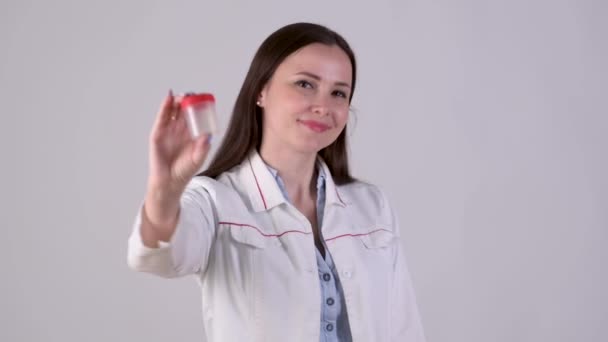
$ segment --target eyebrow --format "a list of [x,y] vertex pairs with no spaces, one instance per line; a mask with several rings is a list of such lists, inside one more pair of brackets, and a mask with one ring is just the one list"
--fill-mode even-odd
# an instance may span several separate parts
[[[319,81],[321,80],[321,77],[315,74],[309,72],[303,71],[301,72],[299,72],[295,75],[304,75]],[[341,81],[333,83],[338,86],[342,86],[350,88],[350,84],[346,82],[342,82]]]

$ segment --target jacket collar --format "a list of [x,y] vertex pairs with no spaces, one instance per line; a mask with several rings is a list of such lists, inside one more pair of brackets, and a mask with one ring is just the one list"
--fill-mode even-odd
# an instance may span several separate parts
[[[243,169],[245,178],[244,183],[246,189],[254,211],[258,212],[267,211],[285,202],[286,201],[275,178],[258,152],[254,148],[244,162]],[[319,156],[318,161],[318,165],[323,169],[325,177],[326,195],[326,205],[338,205],[344,207],[347,205],[344,199],[338,191],[338,188],[334,182],[329,169],[325,162]]]

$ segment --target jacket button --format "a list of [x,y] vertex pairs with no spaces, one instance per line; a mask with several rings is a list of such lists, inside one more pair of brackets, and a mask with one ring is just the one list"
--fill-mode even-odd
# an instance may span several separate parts
[[334,299],[330,297],[330,299],[329,297],[326,301],[326,304],[330,306],[334,304],[335,303]]
[[331,330],[332,332],[334,328],[333,324],[330,323],[326,325],[326,330],[331,332]]
[[323,280],[326,281],[330,281],[331,277],[329,273],[324,273],[323,276]]

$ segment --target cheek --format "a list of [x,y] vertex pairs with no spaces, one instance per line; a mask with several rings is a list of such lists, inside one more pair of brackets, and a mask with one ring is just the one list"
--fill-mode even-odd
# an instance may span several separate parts
[[335,112],[336,114],[335,115],[336,125],[341,126],[339,127],[345,126],[349,118],[349,109],[347,108],[340,108]]
[[285,92],[284,103],[285,108],[289,108],[292,111],[300,112],[306,109],[310,106],[311,102],[310,97],[303,94],[297,90],[293,89]]
[[309,108],[311,104],[310,98],[295,90],[287,88],[281,91],[274,94],[275,96],[272,102],[272,110],[276,112],[281,112],[276,114],[282,114],[285,118],[292,117],[301,113]]

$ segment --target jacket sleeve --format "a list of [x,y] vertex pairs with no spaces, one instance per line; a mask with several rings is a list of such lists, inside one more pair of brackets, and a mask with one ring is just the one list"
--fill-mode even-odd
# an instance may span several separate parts
[[[408,268],[403,246],[403,242],[400,237],[394,248],[392,274],[390,288],[391,293],[390,322],[390,341],[398,342],[424,342],[426,341],[417,304],[413,285]],[[391,217],[393,227],[398,233],[400,228],[397,216],[384,197],[386,209]]]
[[130,268],[137,271],[149,273],[168,278],[173,278],[195,273],[203,270],[206,266],[211,245],[215,237],[217,222],[210,195],[202,186],[195,187],[191,182],[180,198],[180,210],[176,229],[168,242],[159,241],[159,248],[149,248],[143,244],[141,234],[142,212],[143,206],[141,206],[135,220],[128,244],[127,262]]

